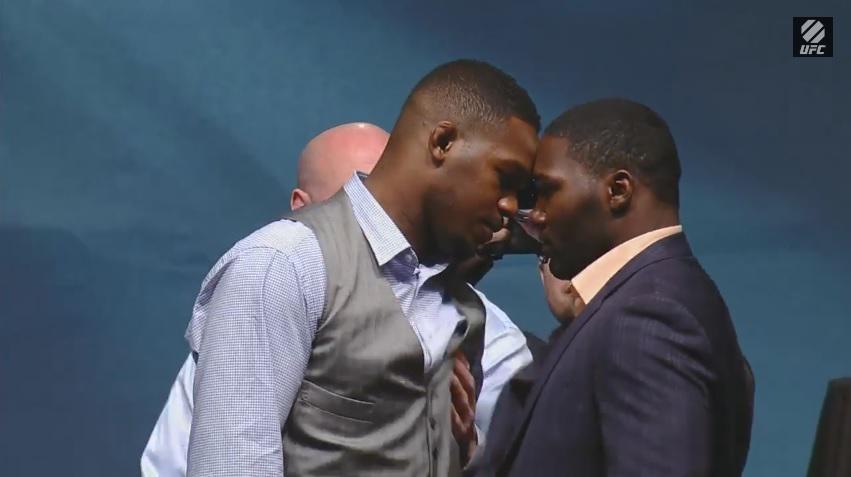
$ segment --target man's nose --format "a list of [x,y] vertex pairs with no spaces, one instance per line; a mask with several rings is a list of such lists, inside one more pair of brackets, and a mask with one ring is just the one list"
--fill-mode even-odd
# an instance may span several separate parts
[[512,195],[513,196],[504,197],[498,201],[498,207],[500,211],[504,216],[509,217],[514,217],[518,210],[518,202],[517,197]]
[[546,213],[541,210],[536,208],[531,210],[529,214],[529,219],[535,226],[539,228],[543,227],[546,223]]

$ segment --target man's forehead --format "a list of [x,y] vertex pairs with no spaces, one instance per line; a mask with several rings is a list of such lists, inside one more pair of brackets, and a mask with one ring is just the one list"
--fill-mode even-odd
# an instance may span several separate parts
[[535,153],[538,146],[538,135],[533,126],[523,120],[516,117],[511,117],[508,122],[509,128],[518,147],[522,149],[525,154],[534,156]]
[[[490,155],[495,161],[497,166],[509,172],[514,172],[527,175],[531,173],[531,169],[534,161],[537,144],[537,136],[531,126],[522,122],[508,122],[499,130],[494,132],[490,142],[491,146]],[[511,117],[509,121],[520,121]]]
[[541,140],[539,144],[534,165],[533,173],[536,179],[540,176],[543,179],[553,178],[563,172],[569,160],[567,156],[567,148],[568,144],[566,139],[552,136],[544,136]]
[[565,155],[568,147],[568,140],[564,137],[549,135],[545,135],[539,140],[538,155],[545,154]]

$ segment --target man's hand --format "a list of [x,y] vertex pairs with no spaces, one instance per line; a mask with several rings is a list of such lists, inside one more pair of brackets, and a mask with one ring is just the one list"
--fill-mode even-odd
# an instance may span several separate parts
[[453,407],[452,412],[452,429],[455,437],[462,449],[466,449],[466,456],[471,456],[475,450],[478,442],[474,420],[476,403],[475,388],[475,382],[470,370],[470,365],[463,353],[457,352],[455,356],[454,368],[450,386]]

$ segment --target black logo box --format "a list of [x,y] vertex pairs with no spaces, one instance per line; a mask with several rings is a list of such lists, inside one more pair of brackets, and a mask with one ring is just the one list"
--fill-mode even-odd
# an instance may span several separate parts
[[[833,17],[793,17],[793,29],[792,33],[793,39],[793,57],[833,57]],[[804,33],[817,33],[820,29],[815,30],[813,26],[806,32],[802,32],[801,29],[808,20],[813,20],[819,22],[823,25],[824,37],[818,42],[809,42],[805,40]],[[819,55],[814,51],[810,53],[802,53],[802,47],[812,50],[821,46]]]

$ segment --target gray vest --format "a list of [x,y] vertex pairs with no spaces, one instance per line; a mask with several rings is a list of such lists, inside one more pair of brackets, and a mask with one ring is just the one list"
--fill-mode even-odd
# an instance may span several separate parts
[[286,476],[445,476],[459,473],[458,448],[451,431],[451,400],[449,386],[453,363],[451,357],[460,347],[472,362],[480,362],[484,335],[484,311],[482,303],[470,286],[443,274],[439,277],[460,313],[465,317],[456,329],[443,360],[429,374],[425,373],[422,347],[377,264],[373,253],[352,211],[352,205],[343,190],[327,201],[298,211],[291,216],[314,231],[323,255],[327,279],[325,305],[303,382],[283,431],[284,466]]

